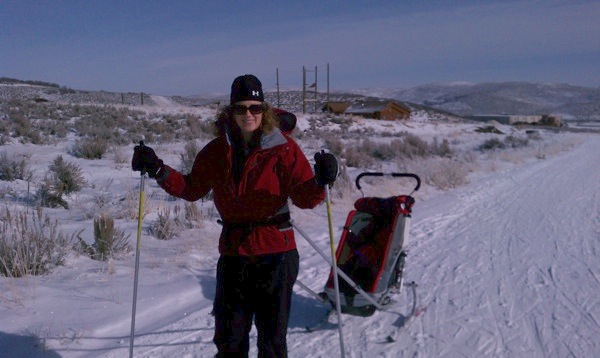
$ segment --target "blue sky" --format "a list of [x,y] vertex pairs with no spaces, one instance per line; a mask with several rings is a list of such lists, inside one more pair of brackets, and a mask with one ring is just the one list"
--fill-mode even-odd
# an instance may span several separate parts
[[326,85],[326,64],[330,65],[330,89],[335,90],[382,87],[407,88],[434,82],[465,81],[476,82],[523,81],[551,83],[566,83],[591,87],[600,87],[600,1],[561,1],[557,0],[491,1],[460,0],[456,1],[351,1],[308,0],[304,1],[148,1],[106,0],[62,1],[0,0],[0,77],[46,81],[77,89],[125,92],[142,92],[166,95],[192,95],[213,92],[227,93],[234,77],[246,73],[257,74],[267,89],[275,89],[277,68],[281,87],[300,87],[302,83],[302,67],[318,68],[318,85],[323,90]]

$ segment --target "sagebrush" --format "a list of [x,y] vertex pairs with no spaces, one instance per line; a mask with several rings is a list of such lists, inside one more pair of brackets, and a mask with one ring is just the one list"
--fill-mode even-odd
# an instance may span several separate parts
[[105,139],[97,138],[84,138],[76,141],[71,148],[71,154],[77,158],[90,159],[102,159],[107,151],[109,147],[109,143]]
[[19,179],[29,181],[33,178],[33,172],[29,168],[28,162],[29,156],[23,156],[19,159],[15,159],[14,156],[9,157],[7,153],[4,152],[0,154],[0,180],[9,181],[13,181]]
[[58,155],[50,165],[46,174],[37,192],[37,199],[39,204],[46,207],[62,207],[69,210],[69,205],[62,195],[68,195],[74,192],[80,191],[86,183],[86,181],[79,166],[73,163],[65,161],[62,156]]
[[44,214],[42,208],[38,206],[35,210],[23,209],[12,210],[6,207],[0,213],[0,275],[11,277],[20,277],[28,275],[38,275],[46,273],[52,268],[63,264],[68,253],[72,250],[77,232],[70,235],[65,234],[58,229],[58,222]]
[[115,259],[132,250],[128,242],[130,235],[125,235],[124,231],[115,227],[114,219],[110,215],[105,213],[93,219],[93,228],[94,242],[92,245],[88,245],[83,239],[79,238],[82,250],[94,260],[106,261],[110,258]]

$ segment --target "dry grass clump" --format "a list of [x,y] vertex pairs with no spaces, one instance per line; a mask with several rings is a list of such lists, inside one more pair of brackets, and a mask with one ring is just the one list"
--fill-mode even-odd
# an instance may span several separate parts
[[27,210],[10,210],[6,206],[0,214],[0,274],[9,277],[21,277],[27,275],[39,275],[47,272],[52,268],[63,264],[67,254],[71,251],[76,234],[66,235],[59,231],[57,221],[52,221],[48,216],[43,214],[42,209],[39,205],[33,213]]
[[[184,202],[184,206],[183,219],[184,227],[189,228],[195,228],[202,227],[206,218],[205,213],[193,202]],[[179,210],[179,206],[175,206],[176,212],[176,216]]]
[[33,178],[33,172],[29,168],[28,162],[29,156],[22,156],[21,159],[15,159],[13,156],[9,157],[7,153],[4,152],[0,154],[0,180],[9,181],[13,181],[19,179],[29,181]]
[[[124,197],[121,201],[121,205],[115,214],[117,218],[122,219],[137,220],[139,213],[139,194],[140,196],[139,189],[131,190],[126,193]],[[152,206],[150,200],[144,200],[143,204],[142,213],[142,221],[152,210]]]
[[175,237],[182,229],[176,217],[171,217],[171,211],[170,207],[164,207],[158,209],[158,217],[156,221],[151,226],[149,230],[150,234],[161,240],[169,240]]
[[173,211],[167,206],[158,209],[158,218],[150,227],[150,234],[161,240],[169,240],[177,236],[182,230],[187,229],[202,227],[207,217],[195,203],[191,202],[185,202],[182,209],[179,204],[174,205]]

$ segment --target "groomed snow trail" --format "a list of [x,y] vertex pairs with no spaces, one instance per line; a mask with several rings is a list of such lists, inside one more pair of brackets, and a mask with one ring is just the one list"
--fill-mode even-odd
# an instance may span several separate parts
[[151,95],[152,100],[159,106],[164,107],[179,107],[180,105],[165,96]]
[[539,161],[492,177],[467,188],[450,193],[416,206],[412,232],[414,245],[408,271],[421,285],[421,298],[428,306],[428,311],[398,344],[404,355],[430,357],[452,356],[531,357],[600,356],[600,272],[598,261],[600,250],[600,137],[592,136],[578,148],[551,159]]

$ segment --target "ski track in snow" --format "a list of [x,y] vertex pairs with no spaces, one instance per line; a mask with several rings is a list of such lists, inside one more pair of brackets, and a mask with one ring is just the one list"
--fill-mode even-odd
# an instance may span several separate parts
[[474,186],[436,198],[416,207],[413,225],[413,257],[409,256],[409,271],[421,285],[421,300],[428,302],[429,310],[419,322],[426,335],[422,345],[415,351],[407,345],[403,352],[426,356],[525,356],[529,357],[566,356],[588,356],[589,352],[599,352],[599,345],[594,337],[600,337],[600,307],[597,296],[599,285],[597,275],[598,229],[600,180],[598,176],[586,176],[588,165],[598,169],[600,162],[596,154],[600,148],[599,138],[593,138],[576,150],[549,160],[536,162],[481,182]]
[[[409,248],[407,279],[418,281],[419,304],[428,306],[426,311],[398,333],[396,342],[385,344],[385,337],[396,329],[395,324],[407,314],[411,303],[406,290],[398,303],[390,312],[376,312],[374,316],[365,318],[344,315],[344,334],[347,357],[505,357],[591,356],[600,352],[600,315],[598,262],[600,222],[600,177],[586,176],[588,166],[599,167],[600,137],[590,137],[580,148],[547,160],[539,161],[495,175],[463,188],[415,204]],[[138,338],[140,357],[203,357],[215,354],[211,341],[213,324],[209,314],[210,308],[205,308],[161,330]],[[314,322],[327,310],[297,288],[288,339],[290,357],[327,357],[339,355],[338,333],[335,322],[327,324],[324,329],[308,334],[303,327]],[[326,278],[328,270],[320,257],[299,237],[302,254],[300,279],[305,283],[320,282],[318,277]],[[347,209],[337,208],[335,222],[343,222]],[[312,239],[323,245],[322,250],[328,254],[327,236]],[[253,329],[251,355],[256,355],[255,334]],[[310,287],[318,292],[323,286]]]

